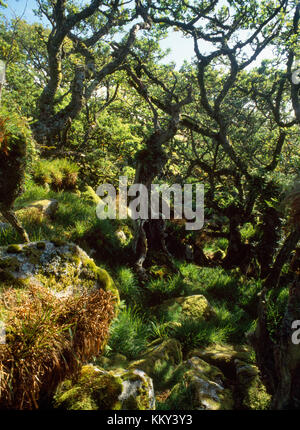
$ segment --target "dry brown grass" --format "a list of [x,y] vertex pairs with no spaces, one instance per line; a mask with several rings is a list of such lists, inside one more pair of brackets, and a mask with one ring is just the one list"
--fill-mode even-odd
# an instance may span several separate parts
[[65,172],[63,180],[63,188],[66,190],[73,190],[77,187],[76,186],[78,179],[78,172]]
[[8,288],[0,297],[0,308],[6,315],[5,321],[6,329],[6,345],[0,345],[0,409],[35,409],[39,407],[39,401],[52,394],[60,381],[78,371],[82,363],[101,352],[108,336],[109,325],[114,315],[115,300],[112,294],[101,289],[90,294],[62,299],[58,299],[43,287],[32,284],[25,290]]

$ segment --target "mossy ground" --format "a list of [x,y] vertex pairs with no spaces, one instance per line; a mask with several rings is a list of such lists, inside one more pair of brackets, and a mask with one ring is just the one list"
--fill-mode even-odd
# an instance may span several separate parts
[[[90,196],[91,192],[55,192],[34,184],[30,179],[26,185],[25,192],[16,202],[16,209],[36,200],[53,198],[59,201],[59,207],[54,219],[34,219],[26,214],[22,220],[32,240],[37,242],[34,250],[27,246],[15,245],[19,241],[11,228],[0,233],[0,245],[9,245],[11,257],[2,263],[0,276],[3,282],[11,282],[4,276],[7,269],[18,268],[17,254],[27,253],[34,264],[44,250],[45,240],[51,240],[58,248],[71,241],[79,245],[89,253],[93,253],[95,263],[88,258],[82,263],[88,275],[85,281],[87,285],[95,280],[108,291],[120,296],[121,302],[118,314],[110,328],[110,337],[104,352],[106,359],[121,353],[127,361],[140,359],[151,342],[174,339],[180,342],[184,360],[192,349],[225,344],[238,345],[246,343],[246,333],[255,326],[257,295],[261,288],[261,282],[243,276],[236,270],[227,270],[217,267],[200,267],[192,263],[183,262],[179,260],[175,262],[178,269],[176,275],[158,262],[149,268],[150,278],[149,282],[141,286],[130,266],[123,263],[130,261],[133,230],[128,220],[98,220],[96,216],[96,200]],[[177,309],[157,314],[153,313],[153,306],[158,305],[166,300],[202,294],[208,301],[213,312],[212,318],[199,320],[190,317],[200,310],[191,306],[186,308],[187,314],[185,319]],[[171,380],[174,369],[162,362],[156,362],[154,366],[154,379],[161,382],[161,386],[168,390],[165,383]],[[72,265],[74,269],[73,278],[80,259],[71,252]],[[123,231],[127,239],[123,244],[116,233]],[[46,278],[50,288],[55,282],[55,275]],[[249,400],[249,407],[258,408],[258,402]],[[61,284],[67,286],[69,279],[64,279]],[[167,407],[167,401],[160,406]],[[102,268],[106,268],[111,277]]]

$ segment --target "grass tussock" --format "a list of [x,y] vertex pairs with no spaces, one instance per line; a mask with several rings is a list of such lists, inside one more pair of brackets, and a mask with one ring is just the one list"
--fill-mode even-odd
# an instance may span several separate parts
[[70,191],[75,190],[77,184],[79,168],[75,163],[73,163],[66,159],[57,159],[51,160],[39,159],[33,166],[32,171],[32,175],[35,182],[39,185],[45,186],[47,185],[54,191],[62,191],[60,190]]
[[0,300],[1,317],[5,320],[6,338],[6,344],[0,346],[0,403],[2,409],[34,409],[39,407],[39,403],[45,396],[49,397],[61,380],[77,371],[83,362],[98,354],[103,350],[108,334],[109,325],[114,316],[114,299],[111,293],[99,290],[91,294],[60,299],[42,287],[35,285],[31,285],[25,290],[7,288],[2,294]]

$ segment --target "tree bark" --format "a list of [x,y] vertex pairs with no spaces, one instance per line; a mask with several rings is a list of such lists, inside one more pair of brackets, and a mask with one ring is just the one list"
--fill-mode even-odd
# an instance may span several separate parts
[[143,266],[147,256],[149,249],[154,252],[162,251],[166,253],[166,247],[164,234],[164,220],[151,220],[151,207],[150,203],[151,189],[151,185],[155,179],[162,171],[167,161],[167,157],[162,145],[172,137],[167,131],[155,130],[146,141],[146,148],[138,153],[135,179],[135,183],[145,185],[148,191],[149,203],[149,207],[148,220],[142,220],[138,219],[136,222],[135,243],[135,250],[136,258],[135,267],[137,272],[143,280],[147,278],[146,272]]
[[18,220],[15,214],[12,209],[10,209],[2,207],[1,212],[3,216],[11,225],[18,233],[24,242],[29,242],[29,238],[27,233],[23,226],[22,225]]
[[255,332],[249,335],[249,340],[256,352],[257,362],[268,391],[272,396],[272,409],[299,409],[300,405],[300,347],[292,343],[292,322],[296,320],[300,320],[300,282],[299,275],[289,287],[289,295],[287,307],[278,333],[272,340],[268,327],[268,321],[267,312],[268,302],[267,293],[271,290],[277,289],[279,278],[283,265],[287,260],[300,238],[300,230],[296,228],[287,238],[276,259],[269,277],[265,280],[264,287],[260,297],[258,312],[258,319]]
[[266,208],[263,215],[263,223],[261,228],[262,232],[262,236],[259,244],[256,249],[256,253],[260,268],[261,271],[260,276],[263,280],[266,278],[270,271],[280,235],[280,229],[281,225],[280,216],[279,212],[272,208]]

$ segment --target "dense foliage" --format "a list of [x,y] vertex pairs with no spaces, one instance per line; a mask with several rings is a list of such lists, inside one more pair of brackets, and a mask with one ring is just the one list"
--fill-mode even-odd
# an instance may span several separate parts
[[[299,380],[300,354],[290,349],[291,321],[299,319],[299,271],[298,267],[299,213],[300,142],[299,137],[300,107],[300,83],[295,77],[300,60],[299,41],[300,6],[298,0],[228,1],[148,1],[95,0],[86,2],[62,0],[38,0],[35,24],[21,19],[3,20],[0,25],[0,59],[6,62],[6,82],[2,92],[0,118],[0,196],[2,213],[24,239],[39,240],[60,238],[76,242],[109,268],[117,280],[123,306],[112,326],[107,355],[112,351],[122,353],[132,360],[154,339],[172,337],[180,341],[184,351],[217,343],[251,343],[267,390],[273,396],[272,408],[300,408]],[[185,222],[172,219],[167,222],[119,220],[97,220],[95,208],[97,203],[96,188],[106,182],[117,186],[119,176],[127,176],[129,185],[142,182],[150,191],[151,183],[184,184],[205,184],[205,223],[202,231],[185,231]],[[202,293],[211,301],[216,314],[209,322],[184,319],[179,321],[175,314],[152,318],[151,309],[166,299]],[[179,67],[167,61],[160,42],[173,30],[194,45],[194,57]],[[35,200],[54,198],[60,203],[55,220],[35,219],[29,214],[20,214],[22,225],[12,212]],[[9,228],[1,232],[1,246],[19,241],[15,231]]]

